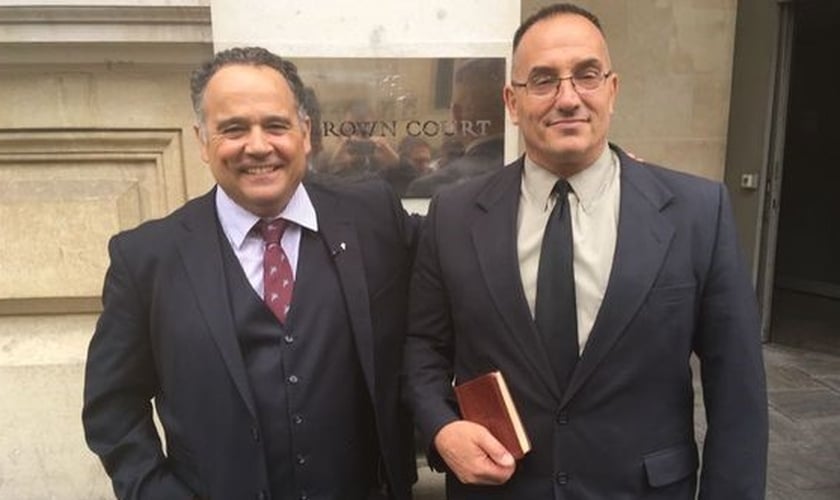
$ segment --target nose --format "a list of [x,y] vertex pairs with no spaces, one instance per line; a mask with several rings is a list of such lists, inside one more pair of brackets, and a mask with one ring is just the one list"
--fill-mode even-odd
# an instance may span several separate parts
[[565,78],[560,81],[555,98],[555,105],[561,109],[573,109],[580,105],[580,97],[574,86],[571,78],[565,79]]
[[259,127],[255,127],[249,134],[245,147],[245,152],[250,155],[255,156],[265,156],[271,152],[271,146],[267,140],[263,131]]

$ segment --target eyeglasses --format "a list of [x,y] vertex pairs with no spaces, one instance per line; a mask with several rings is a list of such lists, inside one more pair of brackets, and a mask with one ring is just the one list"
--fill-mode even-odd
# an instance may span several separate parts
[[527,82],[519,82],[511,81],[511,85],[515,87],[524,87],[529,95],[539,98],[553,98],[557,96],[561,85],[564,80],[570,80],[575,91],[579,94],[587,94],[595,91],[602,87],[607,78],[612,75],[612,71],[600,72],[591,70],[565,77],[561,77],[550,75],[540,75],[532,77]]

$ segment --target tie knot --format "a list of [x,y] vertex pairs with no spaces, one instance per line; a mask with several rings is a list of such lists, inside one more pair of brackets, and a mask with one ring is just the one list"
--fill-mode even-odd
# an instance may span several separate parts
[[554,207],[552,211],[553,216],[560,217],[562,218],[565,211],[564,208],[567,204],[568,194],[572,190],[570,185],[566,179],[559,179],[555,184],[551,192],[556,195]]
[[558,179],[555,184],[552,191],[557,197],[558,201],[567,196],[572,189],[569,183],[566,179]]
[[279,243],[285,230],[288,225],[288,221],[281,218],[280,218],[269,221],[264,221],[262,220],[258,221],[255,227],[260,233],[266,243]]

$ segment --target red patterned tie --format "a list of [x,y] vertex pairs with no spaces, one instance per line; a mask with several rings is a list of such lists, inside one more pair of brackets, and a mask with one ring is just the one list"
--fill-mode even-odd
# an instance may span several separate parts
[[286,318],[291,302],[294,283],[292,270],[288,259],[280,243],[283,234],[289,223],[283,219],[276,219],[268,222],[260,221],[256,226],[265,241],[265,248],[263,261],[264,273],[264,301],[281,323],[285,323]]

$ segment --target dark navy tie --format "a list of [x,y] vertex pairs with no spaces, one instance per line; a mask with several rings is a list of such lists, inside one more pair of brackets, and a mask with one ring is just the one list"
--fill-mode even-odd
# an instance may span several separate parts
[[541,251],[538,273],[535,312],[535,322],[549,355],[561,391],[565,391],[578,358],[579,353],[573,259],[573,239],[570,210],[568,204],[568,194],[572,190],[566,179],[557,180],[553,190],[556,200],[545,229]]

